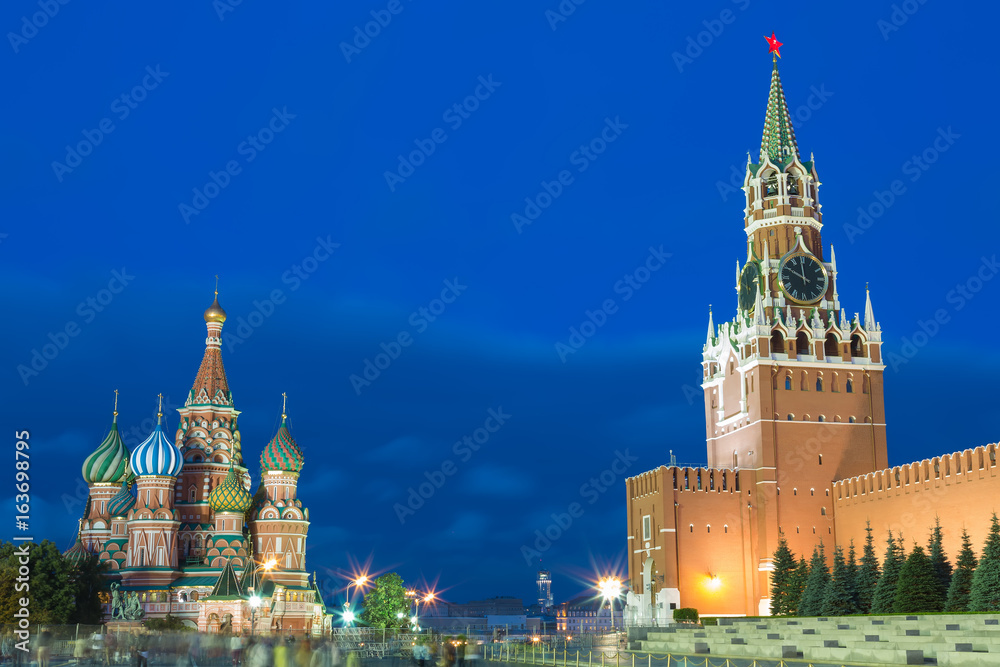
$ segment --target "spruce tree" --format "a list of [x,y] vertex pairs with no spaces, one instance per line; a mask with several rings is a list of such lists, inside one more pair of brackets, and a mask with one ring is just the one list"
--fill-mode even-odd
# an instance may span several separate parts
[[866,540],[856,579],[857,596],[859,613],[871,613],[872,602],[875,590],[880,574],[879,564],[874,547],[874,542],[870,522],[866,523]]
[[788,603],[789,614],[793,615],[797,614],[805,587],[808,579],[809,571],[809,566],[803,555],[800,559],[793,574]]
[[849,542],[849,549],[846,561],[846,566],[847,576],[846,581],[851,598],[854,610],[852,613],[860,613],[860,609],[858,599],[859,598],[857,585],[858,567],[856,556],[856,552],[853,539]]
[[932,563],[921,546],[915,544],[913,550],[900,569],[893,607],[894,613],[924,613],[941,611],[944,604],[944,599],[940,594],[939,586]]
[[892,613],[894,604],[899,573],[902,566],[902,552],[890,530],[888,539],[886,552],[882,565],[882,573],[874,590],[871,609],[871,614],[887,614]]
[[798,616],[817,616],[821,614],[823,600],[830,577],[829,569],[826,563],[824,552],[823,543],[822,542],[814,549],[809,568],[809,575],[799,605]]
[[857,611],[854,600],[852,575],[844,556],[843,549],[839,545],[835,547],[834,560],[834,566],[832,574],[827,583],[822,601],[820,613],[824,616],[841,616],[853,614]]
[[772,616],[787,615],[795,613],[795,608],[789,606],[789,600],[793,591],[796,562],[792,553],[788,547],[786,539],[781,534],[778,545],[773,557],[773,564],[770,611]]
[[943,549],[943,537],[939,519],[935,516],[935,525],[932,531],[928,547],[928,556],[932,565],[943,605],[947,595],[952,575],[952,566]]
[[996,611],[1000,610],[1000,524],[995,513],[993,513],[991,530],[986,542],[980,559],[973,576],[969,602],[969,610],[976,612]]
[[945,607],[945,611],[952,612],[965,612],[969,610],[969,597],[974,574],[977,564],[977,560],[972,548],[971,541],[967,531],[963,527],[962,538],[962,548],[958,557],[955,570],[952,576]]

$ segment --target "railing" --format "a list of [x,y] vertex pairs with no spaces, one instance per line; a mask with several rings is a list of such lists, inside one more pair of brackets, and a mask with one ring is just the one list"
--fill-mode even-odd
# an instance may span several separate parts
[[795,216],[799,216],[801,217],[805,215],[804,207],[796,207],[792,206],[791,209],[791,215]]
[[771,208],[773,209],[764,209],[762,218],[772,218],[777,217],[777,209]]
[[[526,645],[492,644],[487,651],[485,657],[487,661],[516,663],[558,667],[653,667],[654,662],[660,667],[811,667],[828,666],[835,663],[816,663],[800,660],[788,661],[781,659],[725,658],[710,659],[706,656],[696,656],[680,654],[644,654],[627,651],[618,651],[613,654],[599,652],[599,661],[592,650],[583,655],[578,649],[574,655],[567,650],[551,649],[541,646],[536,650],[534,643],[530,647]],[[851,664],[841,663],[839,667],[855,667]]]

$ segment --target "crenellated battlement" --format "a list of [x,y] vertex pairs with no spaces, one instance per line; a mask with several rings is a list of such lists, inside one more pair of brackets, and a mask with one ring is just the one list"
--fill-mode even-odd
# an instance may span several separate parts
[[633,500],[657,493],[664,489],[685,493],[698,492],[735,493],[740,491],[739,469],[679,466],[664,466],[639,474],[626,480],[629,498]]
[[869,498],[901,490],[917,490],[950,484],[957,481],[970,482],[997,476],[997,450],[1000,444],[995,443],[889,468],[838,481],[833,484],[833,491],[836,502],[861,497]]

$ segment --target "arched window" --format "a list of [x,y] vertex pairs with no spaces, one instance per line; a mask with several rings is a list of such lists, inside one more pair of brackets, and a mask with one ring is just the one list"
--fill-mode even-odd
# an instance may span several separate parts
[[833,333],[828,333],[825,340],[824,349],[824,353],[825,357],[835,357],[840,356],[838,343],[836,338]]
[[778,182],[776,173],[773,173],[767,177],[764,183],[764,196],[767,197],[778,195]]
[[724,525],[724,533],[728,533],[728,524]]
[[707,526],[707,533],[710,533],[711,531],[711,527],[709,523]]
[[797,496],[797,488],[793,488],[793,496]]
[[197,498],[197,489],[195,485],[190,485],[188,492],[188,502],[192,503],[196,502]]
[[787,420],[789,421],[793,421],[794,419],[794,415],[792,414],[788,414],[787,416]]
[[689,529],[690,532],[693,533],[693,524],[690,524]]
[[[822,454],[819,454],[818,457],[818,465],[822,465]],[[823,419],[819,420],[822,421],[822,420]]]
[[806,371],[802,371],[800,377],[800,390],[804,391],[808,390],[808,374]]
[[787,390],[791,390],[792,388],[792,380],[790,375],[786,375],[785,380],[785,389]]
[[839,382],[839,373],[833,372],[831,379],[831,386],[830,388],[832,392],[839,392],[840,387]]
[[803,331],[799,331],[796,335],[796,351],[798,355],[806,354],[810,354],[809,342],[807,334]]
[[856,421],[855,417],[854,416],[850,416],[849,419],[849,423],[855,423]]
[[811,488],[810,491],[810,496],[814,496],[814,488]]
[[819,415],[818,417],[818,421],[821,422],[825,422],[825,416],[823,415]]
[[738,466],[738,454],[736,450],[734,450],[733,455],[733,467],[735,470]]
[[822,516],[826,516],[826,507],[821,507],[821,514]]
[[846,383],[846,393],[853,393],[853,383],[851,379],[849,378]]
[[860,336],[854,333],[851,338],[851,353],[852,357],[863,357],[865,353],[863,349],[864,348],[862,340]]
[[770,340],[770,349],[771,353],[781,354],[785,353],[785,344],[783,334],[778,330],[774,330]]
[[793,175],[789,174],[787,178],[787,191],[789,195],[800,195],[799,184],[799,180]]
[[816,391],[820,392],[823,391],[823,379],[821,375],[817,377],[816,384]]

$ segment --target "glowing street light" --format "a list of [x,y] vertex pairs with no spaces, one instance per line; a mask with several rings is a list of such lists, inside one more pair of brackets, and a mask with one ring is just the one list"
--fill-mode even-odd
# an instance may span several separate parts
[[613,631],[615,629],[614,620],[614,600],[621,595],[621,582],[618,578],[607,577],[600,580],[598,584],[598,588],[604,599],[609,601],[611,613],[611,625]]
[[351,624],[355,619],[355,614],[350,610],[348,609],[343,612],[343,617],[345,624]]

